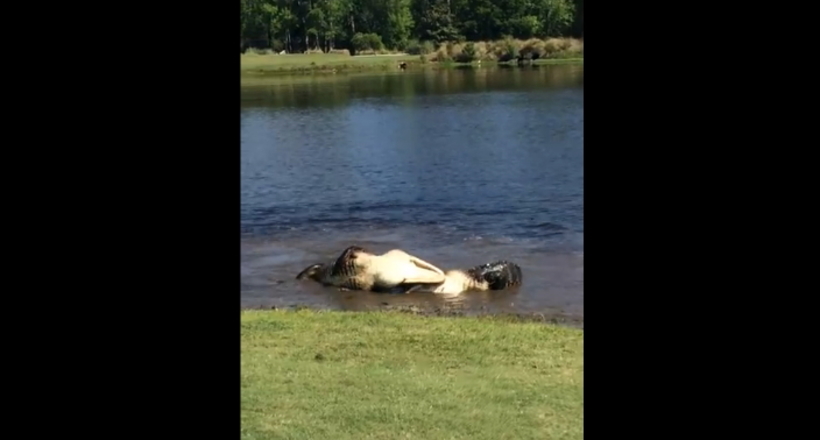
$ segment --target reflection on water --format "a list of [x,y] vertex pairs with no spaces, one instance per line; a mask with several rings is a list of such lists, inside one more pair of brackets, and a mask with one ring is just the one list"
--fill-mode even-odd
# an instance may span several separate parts
[[241,103],[243,108],[256,107],[296,107],[307,108],[345,106],[356,100],[371,98],[387,98],[395,104],[413,105],[414,98],[429,95],[444,95],[466,93],[507,92],[552,89],[583,89],[583,65],[545,65],[534,66],[499,68],[478,68],[393,72],[384,73],[303,75],[299,77],[272,77],[248,80],[241,90]]
[[[583,65],[468,69],[359,75],[309,76],[290,84],[277,79],[242,87],[242,163],[241,168],[242,306],[313,304],[346,309],[391,305],[435,306],[448,302],[462,307],[512,311],[545,311],[556,308],[583,314]],[[381,295],[335,291],[310,282],[296,282],[293,277],[308,264],[334,258],[344,247],[354,243],[372,246],[377,253],[400,247],[444,268],[469,267],[496,259],[511,259],[523,267],[525,284],[516,291],[471,293],[455,299],[438,298],[431,294]]]

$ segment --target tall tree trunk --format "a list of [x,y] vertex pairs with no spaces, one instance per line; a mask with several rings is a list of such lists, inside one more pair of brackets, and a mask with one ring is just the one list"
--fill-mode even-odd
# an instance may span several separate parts
[[309,37],[308,28],[306,22],[306,18],[303,16],[301,20],[302,22],[302,31],[304,35],[304,43],[305,41],[304,49],[304,53],[307,53],[310,48],[309,41]]
[[335,36],[334,32],[333,31],[333,24],[332,17],[329,21],[331,35],[329,43],[329,51],[333,50],[333,43]]
[[352,42],[352,38],[354,34],[355,36],[355,21],[354,16],[351,11],[350,16],[351,32],[349,40],[351,43],[349,49],[349,51],[351,55],[356,55],[356,50],[354,46],[353,48]]

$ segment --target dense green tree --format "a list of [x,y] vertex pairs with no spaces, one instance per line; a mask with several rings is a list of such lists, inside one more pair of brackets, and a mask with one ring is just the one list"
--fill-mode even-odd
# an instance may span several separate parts
[[548,37],[557,37],[567,35],[573,22],[575,11],[575,6],[571,0],[540,0],[540,5],[538,8],[538,15],[543,27],[538,34]]
[[[335,48],[346,48],[354,52],[357,47],[368,48],[377,41],[369,34],[374,34],[387,48],[404,49],[411,40],[424,40],[433,42],[495,40],[508,36],[524,39],[534,37],[543,38],[569,36],[583,37],[583,0],[240,0],[240,27],[242,47],[284,48],[290,52],[317,50],[329,51]],[[366,37],[357,37],[357,44],[353,44],[353,39],[358,33]]]
[[384,38],[384,42],[390,47],[402,49],[406,46],[410,37],[414,22],[410,9],[410,0],[386,0],[385,18],[383,31]]

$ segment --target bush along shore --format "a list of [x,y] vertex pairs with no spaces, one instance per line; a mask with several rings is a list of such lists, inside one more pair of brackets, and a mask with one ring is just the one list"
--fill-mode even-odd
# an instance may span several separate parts
[[302,72],[307,71],[333,73],[352,71],[407,69],[418,68],[442,68],[471,65],[506,64],[512,65],[564,63],[583,63],[583,40],[571,38],[527,39],[504,38],[496,41],[462,42],[448,42],[437,45],[429,41],[411,41],[407,44],[405,52],[388,51],[381,48],[357,52],[357,56],[351,56],[348,50],[336,50],[325,52],[319,50],[296,54],[288,54],[276,53],[269,49],[250,49],[241,55],[241,70],[244,75]]

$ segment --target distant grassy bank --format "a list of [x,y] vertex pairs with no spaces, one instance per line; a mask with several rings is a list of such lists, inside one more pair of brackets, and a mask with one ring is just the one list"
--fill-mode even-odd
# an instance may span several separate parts
[[352,56],[345,54],[331,53],[287,54],[283,55],[268,53],[261,51],[249,51],[241,55],[241,71],[243,75],[289,73],[305,71],[332,72],[366,70],[378,70],[397,69],[400,62],[419,63],[419,56],[407,55],[374,55]]
[[328,53],[317,52],[304,54],[275,54],[271,51],[251,49],[240,55],[241,59],[240,68],[243,75],[261,75],[310,71],[317,72],[338,72],[376,70],[396,70],[401,62],[406,63],[408,68],[431,67],[449,67],[485,63],[517,63],[520,56],[525,63],[539,64],[583,62],[583,41],[569,38],[555,38],[544,40],[535,39],[525,40],[508,39],[491,42],[444,43],[437,47],[428,42],[423,43],[413,42],[407,47],[407,53],[393,54],[384,53],[352,56],[345,50]]
[[426,317],[397,312],[275,311],[241,311],[241,438],[246,439],[281,438],[304,439],[324,438],[343,439],[405,438],[428,439],[502,439],[583,438],[583,331],[541,323],[514,322],[504,319],[457,317]]

